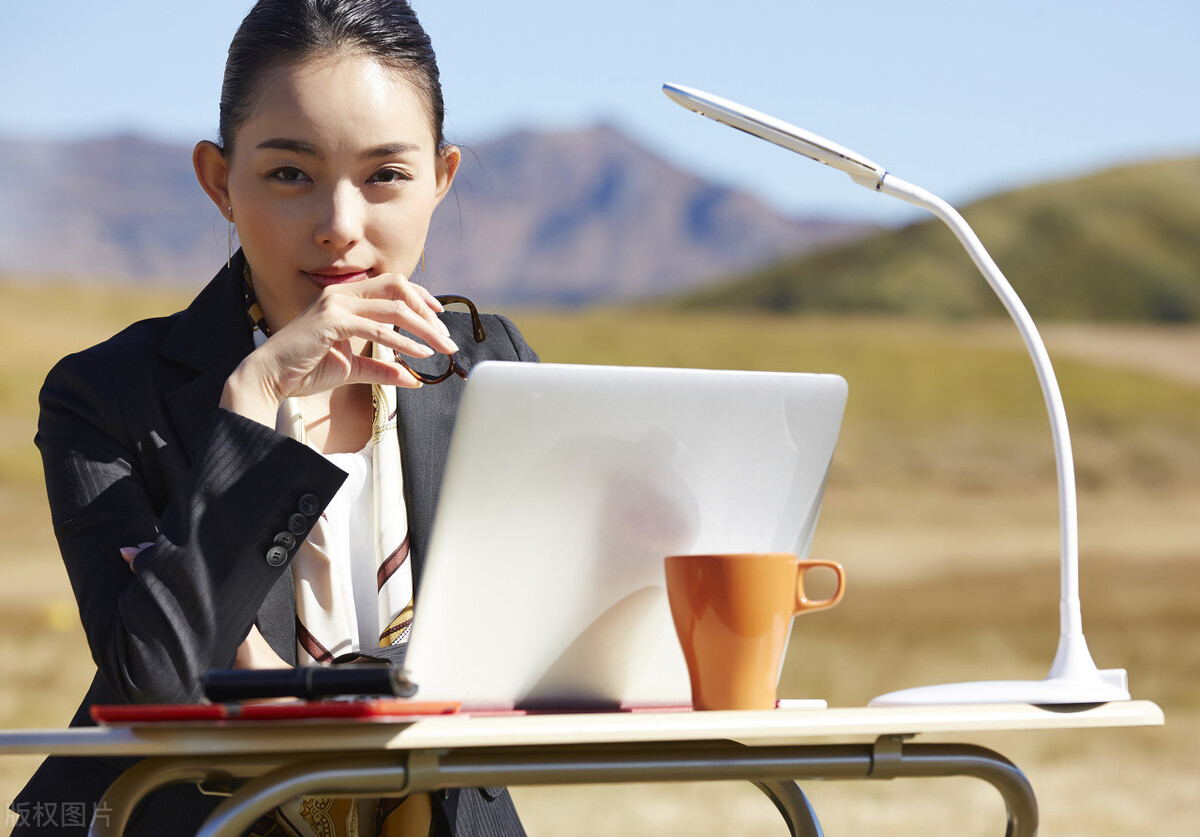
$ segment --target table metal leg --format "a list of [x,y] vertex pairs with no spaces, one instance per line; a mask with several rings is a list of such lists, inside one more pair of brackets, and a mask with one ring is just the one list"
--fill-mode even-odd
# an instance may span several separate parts
[[[985,748],[969,745],[916,744],[904,746],[894,770],[897,776],[913,777],[950,776],[969,776],[988,782],[1000,793],[1006,806],[1008,818],[1006,837],[1035,837],[1038,830],[1038,812],[1035,794],[1028,780],[1016,765],[1001,755]],[[891,778],[873,772],[871,778]]]
[[155,758],[143,760],[123,773],[109,788],[102,801],[106,809],[105,815],[97,814],[90,826],[89,837],[108,837],[122,834],[135,807],[147,794],[162,786],[178,782],[204,781],[209,775],[206,767],[194,763],[190,760],[162,759]]
[[754,781],[754,785],[771,799],[787,823],[792,837],[825,837],[814,810],[800,787],[793,781]]
[[197,833],[197,837],[238,837],[264,813],[293,798],[316,793],[341,796],[368,796],[397,795],[405,792],[407,778],[406,753],[396,753],[389,756],[378,756],[318,759],[280,768],[252,779],[216,808]]
[[238,757],[222,761],[211,757],[163,757],[144,759],[126,771],[110,786],[103,799],[104,813],[96,815],[89,829],[88,837],[114,837],[123,833],[135,808],[150,793],[167,785],[181,783],[203,783],[226,780],[231,781],[259,774],[277,765],[277,760],[269,757]]

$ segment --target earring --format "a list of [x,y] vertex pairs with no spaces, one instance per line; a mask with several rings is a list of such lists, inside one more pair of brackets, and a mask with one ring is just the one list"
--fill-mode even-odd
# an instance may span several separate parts
[[232,239],[234,232],[234,227],[232,219],[232,208],[230,205],[227,209],[228,230],[227,241],[228,248],[227,263],[227,268],[231,268],[232,250]]
[[424,277],[425,271],[425,250],[423,247],[421,254],[420,261],[421,267],[421,271]]

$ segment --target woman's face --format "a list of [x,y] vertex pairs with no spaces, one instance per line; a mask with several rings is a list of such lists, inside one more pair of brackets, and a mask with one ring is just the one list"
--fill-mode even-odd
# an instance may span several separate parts
[[324,287],[386,273],[410,276],[421,256],[432,212],[448,190],[460,157],[455,147],[437,153],[426,107],[418,91],[402,74],[365,55],[342,54],[273,69],[262,77],[250,115],[235,132],[232,151],[226,160],[228,205],[253,276],[255,291],[272,327],[279,328],[314,301]]

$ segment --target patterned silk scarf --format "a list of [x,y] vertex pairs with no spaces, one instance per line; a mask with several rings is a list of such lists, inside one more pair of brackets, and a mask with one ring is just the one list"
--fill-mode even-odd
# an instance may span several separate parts
[[[373,385],[374,423],[369,446],[372,464],[372,491],[377,595],[378,647],[407,643],[413,612],[413,580],[408,558],[409,546],[403,491],[394,390]],[[291,562],[296,591],[298,664],[330,663],[340,655],[357,650],[358,630],[355,614],[347,609],[347,602],[353,602],[353,592],[345,589],[345,577],[331,561],[330,521],[322,514]],[[303,418],[292,399],[287,400],[280,414],[280,432],[308,445]],[[391,352],[376,346],[373,355],[378,358]]]

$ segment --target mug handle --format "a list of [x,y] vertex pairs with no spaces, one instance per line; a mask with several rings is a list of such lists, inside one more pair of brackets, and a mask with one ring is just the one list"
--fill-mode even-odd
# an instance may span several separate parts
[[[835,561],[816,559],[806,559],[797,561],[798,574],[797,584],[796,613],[826,609],[834,606],[840,602],[844,594],[845,582],[844,570],[841,564]],[[804,578],[807,571],[816,567],[823,567],[833,570],[837,577],[837,586],[833,595],[826,599],[816,600],[809,599],[806,594],[804,586]]]

